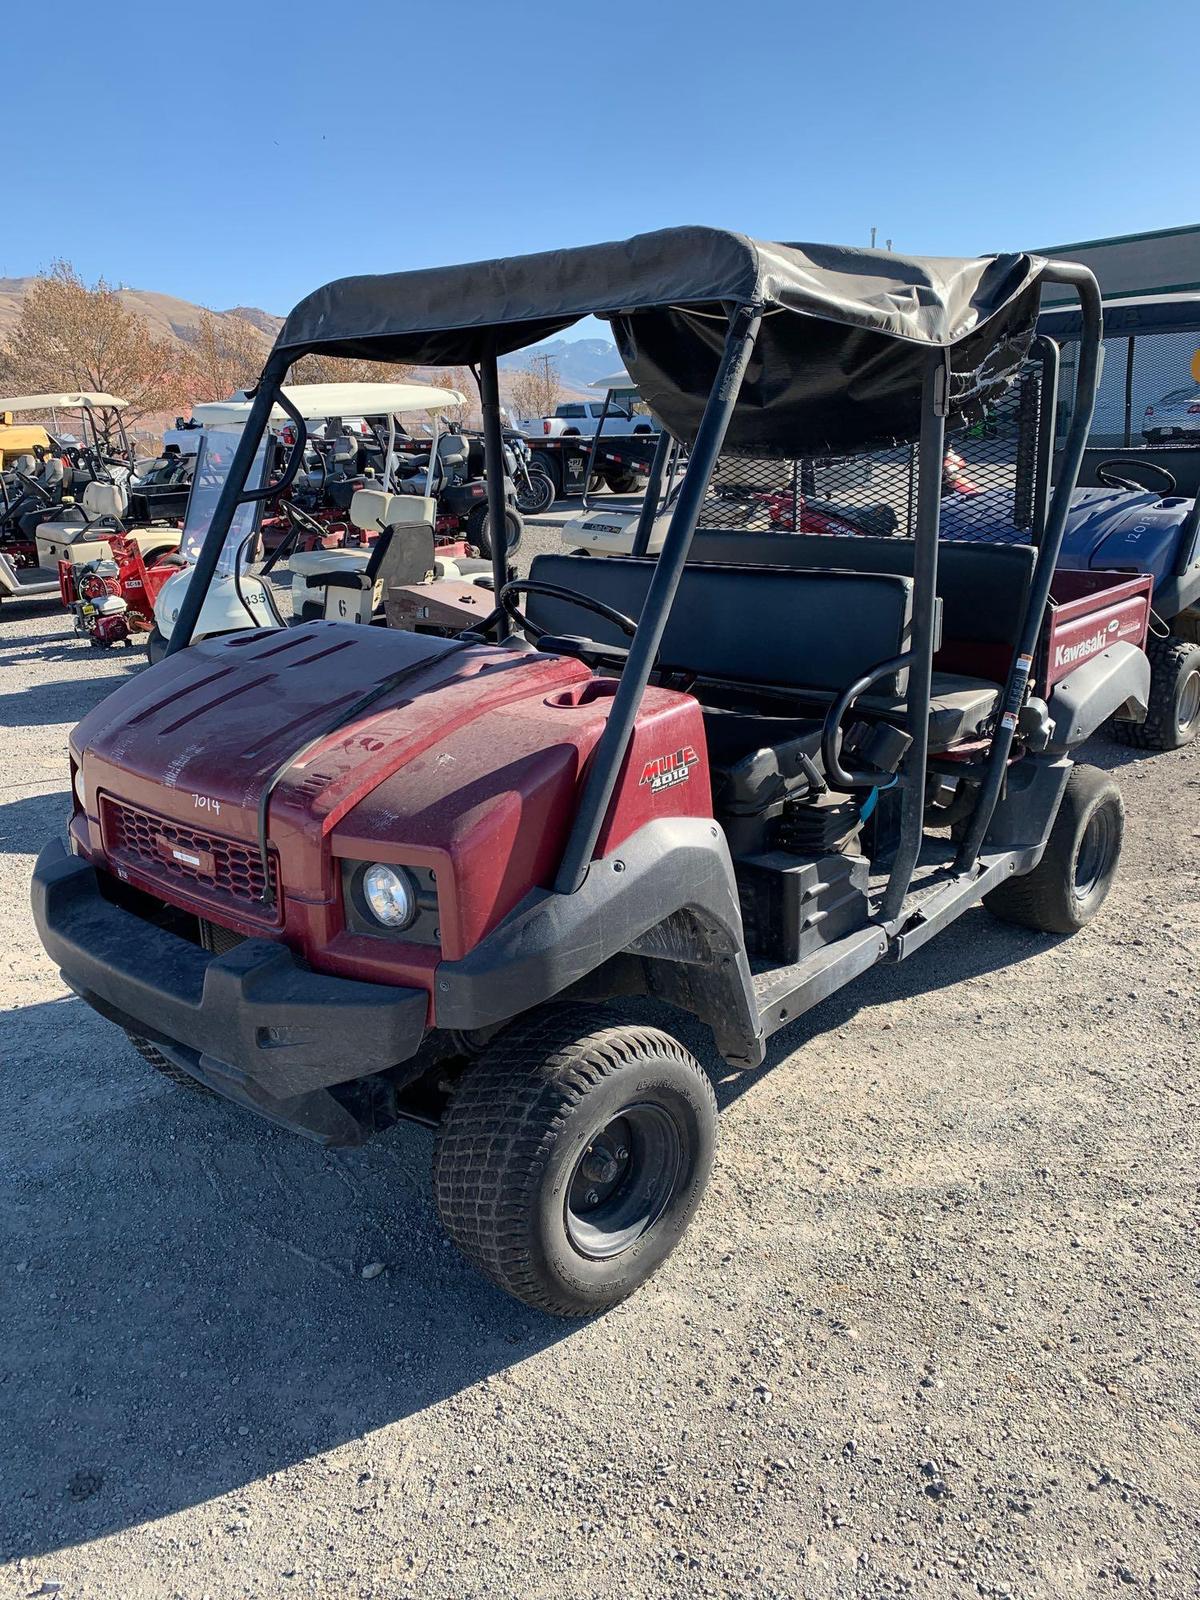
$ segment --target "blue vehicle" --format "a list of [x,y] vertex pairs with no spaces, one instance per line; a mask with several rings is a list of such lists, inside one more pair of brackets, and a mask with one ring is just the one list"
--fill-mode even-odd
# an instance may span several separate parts
[[[1159,396],[1200,360],[1200,294],[1193,291],[1118,300],[1104,304],[1105,360],[1096,413],[1055,570],[1144,573],[1154,578],[1151,632],[1146,649],[1153,670],[1146,721],[1110,723],[1112,735],[1126,745],[1155,750],[1179,749],[1200,735],[1200,436],[1162,438],[1145,424],[1146,396]],[[969,466],[963,483],[946,473],[942,538],[1008,543],[1027,536],[1012,528],[1009,490],[973,488]],[[1074,307],[1045,310],[1038,319],[1038,334],[1059,347],[1064,393],[1077,356],[1081,320]]]
[[[1109,725],[1114,738],[1130,746],[1159,750],[1175,749],[1192,742],[1200,731],[1200,499],[1178,494],[1172,473],[1143,456],[1114,457],[1096,465],[1100,486],[1075,490],[1056,570],[1143,573],[1154,578],[1152,629],[1146,648],[1152,670],[1149,705],[1145,722],[1115,721]],[[1026,536],[1010,526],[1008,490],[986,490],[980,493],[948,493],[943,500],[942,538],[993,543],[1018,541]],[[1161,491],[1146,486],[1142,478],[1158,477],[1164,486]]]

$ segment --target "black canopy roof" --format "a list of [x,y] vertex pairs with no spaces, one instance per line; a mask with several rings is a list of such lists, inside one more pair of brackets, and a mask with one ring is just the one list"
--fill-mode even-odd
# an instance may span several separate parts
[[722,230],[686,226],[635,236],[629,240],[449,267],[337,280],[308,296],[288,315],[275,348],[297,358],[311,348],[330,354],[437,365],[467,364],[535,344],[591,313],[610,321],[623,361],[653,413],[676,437],[692,440],[715,376],[724,340],[727,306],[752,302],[764,308],[762,329],[726,440],[726,449],[791,456],[849,450],[916,435],[922,374],[929,348],[945,349],[951,369],[951,416],[967,414],[1010,381],[1032,337],[1045,261],[1022,253],[972,259],[914,257],[825,245],[765,243]]

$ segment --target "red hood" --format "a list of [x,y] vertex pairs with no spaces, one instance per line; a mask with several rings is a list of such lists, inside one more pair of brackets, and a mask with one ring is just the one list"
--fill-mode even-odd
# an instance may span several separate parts
[[508,701],[547,694],[589,674],[580,663],[395,631],[316,622],[285,632],[250,632],[193,646],[118,688],[77,725],[71,740],[76,759],[85,754],[88,799],[110,779],[121,796],[195,823],[197,796],[207,802],[205,820],[231,836],[256,837],[258,804],[265,785],[314,738],[370,692],[396,680],[373,705],[315,746],[275,792],[281,802],[306,797],[305,811],[327,832],[351,806],[417,753]]
[[[282,632],[251,632],[194,646],[125,684],[79,723],[71,742],[81,764],[94,846],[102,847],[103,795],[148,813],[152,840],[163,843],[153,818],[248,845],[257,860],[258,806],[269,783],[268,835],[282,874],[285,937],[339,899],[337,857],[417,863],[437,873],[445,954],[461,954],[533,887],[551,880],[570,824],[580,775],[607,719],[614,683],[595,679],[579,661],[388,630],[316,622]],[[652,687],[643,699],[629,758],[637,770],[691,751],[691,781],[675,788],[633,783],[616,800],[600,842],[607,849],[656,814],[710,814],[699,709],[691,699]],[[169,883],[144,859],[126,863],[131,880],[192,908],[204,885]],[[317,962],[335,924],[326,921],[321,932],[295,935]],[[262,915],[245,903],[226,912],[244,923]],[[376,688],[380,699],[355,716],[350,709]]]

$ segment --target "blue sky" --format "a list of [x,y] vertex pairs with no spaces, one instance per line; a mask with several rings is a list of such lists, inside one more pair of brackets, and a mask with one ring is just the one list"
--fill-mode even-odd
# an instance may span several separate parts
[[904,6],[885,0],[819,7],[765,0],[750,6],[674,0],[406,5],[383,0],[177,5],[64,1],[45,40],[17,56],[4,82],[10,180],[0,232],[0,276],[33,273],[63,255],[84,273],[221,307],[253,303],[281,313],[317,284],[349,272],[392,270],[581,243],[682,222],[711,223],[771,238],[866,243],[872,225],[909,253],[973,254],[1200,221],[1194,138],[1200,7],[1195,0],[1159,0],[1151,7],[1095,1]]

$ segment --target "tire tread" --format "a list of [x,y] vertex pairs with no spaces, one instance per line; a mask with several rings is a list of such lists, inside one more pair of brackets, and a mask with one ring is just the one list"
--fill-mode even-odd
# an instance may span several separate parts
[[441,1124],[434,1153],[433,1190],[441,1221],[457,1247],[492,1283],[525,1303],[554,1315],[580,1315],[580,1306],[550,1291],[529,1248],[526,1223],[538,1183],[570,1112],[592,1089],[643,1053],[666,1054],[693,1070],[716,1115],[716,1099],[706,1073],[677,1040],[658,1028],[612,1022],[602,1008],[549,1008],[502,1033],[461,1081]]

